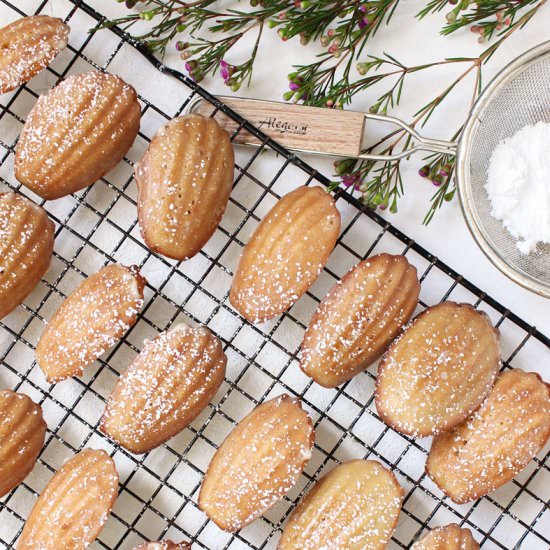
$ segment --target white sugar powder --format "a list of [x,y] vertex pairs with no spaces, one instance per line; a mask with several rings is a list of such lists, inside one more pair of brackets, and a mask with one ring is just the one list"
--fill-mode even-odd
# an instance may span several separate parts
[[550,123],[540,122],[532,126],[526,126],[511,137],[500,142],[493,152],[490,163],[486,187],[492,207],[491,215],[495,218],[501,220],[510,234],[518,240],[517,248],[526,255],[534,250],[538,242],[550,244]]

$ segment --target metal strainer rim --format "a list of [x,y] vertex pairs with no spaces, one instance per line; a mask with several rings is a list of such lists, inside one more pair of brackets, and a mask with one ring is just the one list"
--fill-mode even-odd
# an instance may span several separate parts
[[471,148],[473,137],[481,121],[479,117],[487,107],[495,95],[505,83],[519,74],[525,69],[525,65],[532,62],[538,58],[550,53],[550,40],[527,51],[519,56],[497,74],[485,88],[474,105],[466,122],[458,144],[456,176],[460,205],[469,230],[480,249],[497,268],[510,279],[531,291],[550,299],[550,285],[510,265],[493,245],[474,207],[474,200],[469,172]]

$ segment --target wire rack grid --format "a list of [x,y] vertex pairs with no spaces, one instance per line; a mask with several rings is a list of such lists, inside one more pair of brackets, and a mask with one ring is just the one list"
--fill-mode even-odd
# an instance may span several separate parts
[[[0,0],[13,19],[38,12],[62,17],[72,26],[70,47],[44,72],[26,85],[0,99],[0,190],[13,189],[42,204],[56,224],[56,241],[53,261],[47,275],[21,307],[0,322],[0,386],[25,392],[42,405],[48,426],[46,444],[34,470],[21,485],[0,500],[0,548],[13,548],[26,518],[39,493],[63,461],[84,447],[104,448],[114,457],[120,476],[120,493],[112,514],[93,548],[132,548],[145,540],[191,540],[195,549],[275,548],[286,516],[315,480],[340,462],[352,458],[373,458],[393,470],[406,493],[403,508],[390,548],[406,548],[433,526],[454,522],[469,527],[483,548],[541,549],[550,547],[550,479],[548,447],[516,479],[483,499],[460,507],[445,497],[423,472],[429,439],[415,440],[400,435],[380,422],[372,400],[376,366],[334,391],[314,385],[297,368],[299,344],[310,316],[331,285],[359,260],[381,251],[405,254],[421,275],[422,285],[420,309],[445,299],[468,302],[487,312],[501,332],[504,368],[542,369],[550,354],[550,340],[483,292],[345,192],[336,194],[344,229],[326,268],[311,289],[291,310],[275,320],[254,327],[234,312],[227,300],[230,279],[241,250],[259,220],[280,196],[299,185],[328,184],[327,179],[236,115],[186,77],[162,66],[117,28],[88,34],[102,17],[85,3],[67,0]],[[180,264],[150,253],[141,239],[135,216],[136,190],[132,175],[132,163],[140,158],[156,128],[182,111],[197,93],[213,104],[213,116],[221,110],[238,122],[237,132],[248,131],[259,137],[263,145],[255,151],[237,149],[234,190],[219,229],[198,256]],[[141,132],[124,162],[96,184],[70,197],[46,203],[17,183],[13,175],[13,155],[19,132],[36,98],[61,78],[94,68],[117,73],[140,91],[142,118]],[[226,379],[211,405],[181,434],[147,455],[135,456],[116,446],[99,432],[98,425],[106,400],[118,376],[142,348],[143,342],[180,320],[208,325],[222,340],[229,361]],[[284,392],[300,396],[316,425],[316,441],[313,456],[295,488],[261,518],[232,536],[221,531],[197,508],[198,489],[210,458],[237,421],[261,401]],[[55,385],[47,384],[34,360],[34,350],[44,322],[86,275],[113,261],[138,265],[148,280],[145,305],[134,328],[81,377]],[[273,152],[268,162],[261,157],[267,150]]]

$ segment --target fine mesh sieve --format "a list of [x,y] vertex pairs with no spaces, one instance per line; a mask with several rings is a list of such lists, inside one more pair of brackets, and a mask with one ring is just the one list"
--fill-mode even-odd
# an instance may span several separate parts
[[[350,111],[331,111],[321,108],[242,98],[222,97],[223,102],[288,149],[304,153],[343,156],[379,161],[405,158],[417,151],[427,151],[457,155],[456,180],[463,212],[468,226],[481,249],[500,270],[514,281],[530,290],[550,298],[550,245],[538,245],[536,250],[526,256],[517,249],[515,240],[504,227],[502,223],[491,216],[491,206],[485,187],[490,159],[493,151],[501,139],[511,136],[526,125],[542,121],[550,122],[550,42],[546,42],[520,56],[501,71],[485,89],[472,109],[458,143],[427,138],[401,120],[391,116]],[[366,120],[394,124],[409,134],[412,138],[407,148],[391,155],[360,152]],[[185,111],[210,115],[213,106],[199,97],[189,103]],[[262,142],[249,133],[242,132],[235,141],[241,144],[261,146]],[[228,117],[222,117],[218,119],[230,132],[236,129],[236,123]]]
[[496,76],[483,92],[473,109],[465,126],[458,148],[456,177],[461,204],[467,224],[480,247],[493,263],[504,273],[518,283],[546,297],[550,297],[550,245],[539,243],[535,252],[524,255],[517,249],[515,240],[499,221],[491,216],[491,206],[485,187],[490,159],[493,151],[500,140],[511,136],[526,125],[534,124],[539,121],[550,122],[550,42],[546,42],[520,56]]

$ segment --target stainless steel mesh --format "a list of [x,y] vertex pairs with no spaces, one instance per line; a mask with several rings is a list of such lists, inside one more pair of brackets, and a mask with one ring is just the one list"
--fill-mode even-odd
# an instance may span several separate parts
[[550,297],[550,244],[539,244],[536,251],[527,255],[520,253],[513,238],[500,221],[491,216],[491,206],[485,187],[490,159],[493,151],[501,139],[509,137],[525,126],[540,121],[550,122],[550,42],[524,55],[506,68],[489,87],[475,107],[462,139],[459,155],[459,187],[466,215],[476,238],[489,256],[500,261],[499,267],[517,281],[531,289]]

